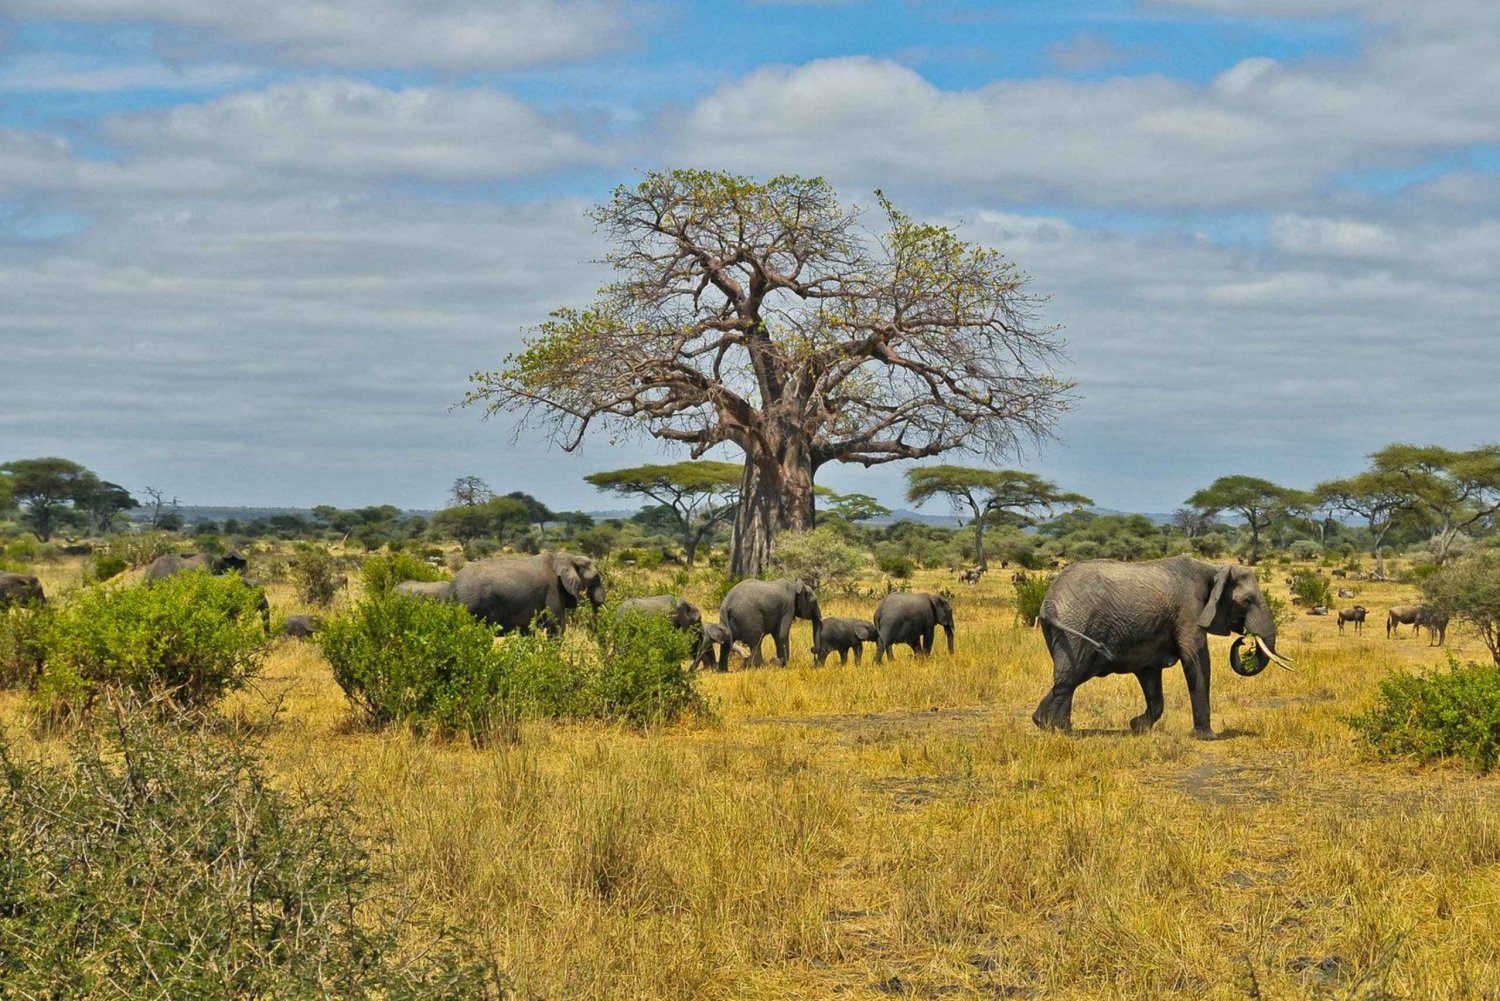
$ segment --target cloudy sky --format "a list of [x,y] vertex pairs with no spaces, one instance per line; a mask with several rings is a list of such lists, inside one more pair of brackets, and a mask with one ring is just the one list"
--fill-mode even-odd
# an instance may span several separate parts
[[[663,165],[822,175],[861,205],[877,186],[914,214],[948,222],[1013,257],[1050,301],[1082,399],[1050,442],[1024,464],[1115,509],[1169,510],[1214,476],[1242,471],[1301,486],[1360,468],[1364,454],[1394,439],[1468,446],[1500,437],[1500,5],[1476,0],[1082,0],[804,2],[736,0],[0,0],[0,459],[61,453],[133,489],[159,485],[188,503],[438,505],[451,479],[470,473],[566,507],[610,506],[580,480],[584,473],[673,453],[596,443],[566,455],[458,407],[470,372],[497,364],[552,307],[588,301],[605,247],[583,215],[616,184]],[[902,468],[825,470],[820,482],[899,501]]]

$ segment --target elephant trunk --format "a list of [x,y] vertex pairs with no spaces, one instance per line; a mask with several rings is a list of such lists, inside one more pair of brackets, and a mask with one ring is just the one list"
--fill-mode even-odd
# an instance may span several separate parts
[[[1290,672],[1290,662],[1275,651],[1276,635],[1275,625],[1268,609],[1254,608],[1247,617],[1243,635],[1237,638],[1230,648],[1230,667],[1241,676],[1255,676],[1272,663]],[[1251,639],[1255,648],[1253,665],[1245,665],[1239,655],[1241,645],[1246,642],[1247,636]]]
[[952,623],[944,623],[942,627],[946,635],[947,646],[950,656],[954,654],[955,650],[954,637],[954,629]]
[[1230,664],[1233,671],[1237,674],[1248,677],[1261,673],[1270,663],[1270,659],[1257,645],[1252,665],[1247,665],[1241,660],[1240,649],[1245,639],[1243,636],[1236,638],[1230,649]]
[[822,649],[822,644],[821,638],[822,632],[822,620],[821,616],[815,613],[811,619],[813,638],[813,645],[815,649]]

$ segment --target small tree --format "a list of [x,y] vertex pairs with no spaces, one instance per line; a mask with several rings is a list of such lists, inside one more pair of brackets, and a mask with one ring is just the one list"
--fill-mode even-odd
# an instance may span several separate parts
[[821,507],[824,512],[842,517],[848,521],[856,523],[874,518],[888,516],[892,513],[891,509],[882,505],[872,496],[856,493],[842,495],[829,491],[824,497]]
[[26,523],[39,541],[46,542],[62,527],[84,523],[84,516],[73,508],[75,503],[99,487],[101,483],[94,474],[79,464],[59,457],[18,460],[0,466],[0,477],[4,478],[14,499],[23,506]]
[[1286,506],[1294,497],[1293,492],[1263,479],[1242,475],[1232,475],[1217,479],[1208,487],[1198,491],[1187,500],[1188,504],[1210,517],[1227,510],[1237,513],[1245,519],[1250,536],[1250,547],[1246,563],[1253,565],[1259,562],[1261,551],[1261,534],[1286,510]]
[[[149,513],[148,529],[152,531],[173,531],[182,526],[182,519],[179,513],[179,503],[177,497],[167,498],[164,491],[152,486],[145,486],[143,492],[147,499],[146,509]],[[229,531],[227,521],[225,531]]]
[[455,507],[474,506],[484,503],[495,495],[483,479],[471,475],[457,478],[450,489],[450,496]]
[[498,372],[478,373],[466,401],[539,421],[566,450],[576,449],[591,428],[640,433],[687,446],[693,459],[726,442],[744,452],[730,569],[732,575],[757,576],[769,563],[777,533],[813,527],[815,474],[830,461],[869,466],[963,450],[995,457],[1048,434],[1070,401],[1071,386],[1050,374],[1059,347],[1053,330],[1037,322],[1043,300],[1028,291],[1026,277],[997,251],[965,243],[951,228],[915,222],[880,195],[877,233],[822,180],[783,175],[766,181],[700,170],[650,172],[637,186],[621,186],[592,216],[614,243],[608,258],[617,275],[586,308],[559,309]]
[[698,546],[718,527],[732,518],[739,493],[742,471],[738,464],[712,461],[698,461],[663,465],[648,465],[587,475],[584,480],[597,488],[621,496],[643,496],[655,501],[668,511],[683,546],[686,565],[693,566]]
[[437,512],[431,519],[430,532],[441,537],[451,537],[466,546],[475,539],[497,537],[510,528],[523,527],[530,523],[530,516],[525,504],[513,498],[505,497],[492,497],[478,504],[457,506]]
[[1007,517],[1014,523],[1027,524],[1043,513],[1049,514],[1059,506],[1078,508],[1093,503],[1087,496],[1061,491],[1055,484],[1030,473],[1013,470],[990,470],[950,465],[938,465],[907,470],[908,499],[919,506],[932,498],[940,496],[948,498],[956,511],[968,508],[972,515],[975,534],[976,563],[982,569],[988,569],[983,540],[986,520]]
[[1480,550],[1460,557],[1423,580],[1422,587],[1427,605],[1440,615],[1462,620],[1473,626],[1486,645],[1496,663],[1500,665],[1500,551]]
[[1410,510],[1434,528],[1434,554],[1439,565],[1445,562],[1453,543],[1460,535],[1500,513],[1500,445],[1487,445],[1468,451],[1456,451],[1434,446],[1392,444],[1372,455],[1375,471],[1389,476],[1401,484]]
[[94,531],[101,535],[109,532],[117,519],[124,511],[139,508],[141,504],[121,485],[95,479],[92,484],[86,484],[75,494],[74,501],[75,507],[86,513],[91,521]]
[[1347,479],[1329,481],[1318,485],[1313,492],[1318,501],[1332,507],[1364,518],[1371,537],[1371,554],[1375,561],[1375,574],[1384,578],[1383,546],[1387,536],[1398,523],[1403,514],[1409,514],[1413,503],[1413,497],[1404,477],[1391,472],[1370,471]]
[[787,533],[778,547],[773,563],[774,568],[788,576],[811,582],[815,588],[841,588],[853,582],[865,565],[866,553],[829,528],[819,528],[808,532]]

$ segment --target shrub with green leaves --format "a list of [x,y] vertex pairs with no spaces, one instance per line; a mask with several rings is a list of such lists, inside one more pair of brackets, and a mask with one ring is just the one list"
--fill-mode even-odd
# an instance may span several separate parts
[[111,542],[109,548],[110,553],[123,559],[132,567],[147,566],[160,556],[175,552],[179,544],[177,537],[165,532],[147,531],[116,536]]
[[1029,627],[1035,626],[1040,615],[1045,598],[1052,581],[1049,576],[1038,574],[1029,574],[1022,572],[1014,583],[1017,612],[1024,624]]
[[1442,759],[1457,759],[1486,772],[1500,763],[1500,665],[1461,664],[1449,653],[1447,668],[1416,675],[1397,671],[1382,681],[1375,702],[1363,713],[1346,719],[1366,746],[1383,758],[1409,757],[1424,762]]
[[340,686],[367,721],[375,726],[397,723],[441,735],[463,735],[479,743],[516,719],[542,717],[594,718],[640,725],[671,721],[700,703],[689,666],[694,638],[655,616],[604,617],[597,645],[573,643],[541,633],[504,637],[497,644],[490,629],[473,619],[461,605],[428,601],[396,593],[368,597],[348,615],[333,620],[318,639]]
[[181,707],[202,707],[243,686],[258,672],[268,642],[262,592],[246,584],[237,573],[220,576],[199,572],[179,574],[153,583],[128,587],[86,587],[56,609],[45,637],[45,660],[35,694],[45,713],[67,716],[89,704],[103,687],[121,687],[140,696],[165,695]]
[[15,688],[30,685],[40,672],[45,658],[46,642],[55,606],[48,605],[31,608],[11,607],[0,611],[0,688]]
[[372,852],[354,833],[354,818],[346,800],[322,793],[287,795],[268,781],[245,737],[196,731],[119,708],[113,719],[75,733],[64,761],[23,758],[0,734],[0,846],[0,994],[18,998],[162,999],[181,998],[497,999],[505,995],[500,977],[463,939],[401,912],[385,887],[396,880],[392,859]]
[[331,604],[340,587],[338,561],[325,547],[317,545],[301,545],[298,549],[295,565],[288,569],[299,599],[307,603],[325,607]]
[[821,527],[805,532],[784,532],[778,538],[772,560],[774,567],[786,576],[810,581],[818,588],[836,589],[856,579],[866,561],[864,551],[848,542],[831,527]]
[[89,574],[95,581],[104,581],[114,578],[129,568],[129,562],[122,557],[111,551],[106,551],[95,554],[89,564]]
[[409,580],[429,582],[447,579],[447,574],[440,569],[407,552],[392,552],[366,557],[360,570],[367,595],[382,595],[390,593],[398,583]]
[[1263,592],[1263,596],[1270,612],[1274,626],[1279,633],[1295,619],[1295,615],[1289,602],[1277,595]]
[[1317,606],[1333,607],[1334,591],[1331,580],[1322,574],[1305,570],[1295,570],[1291,575],[1291,591],[1297,603],[1308,607]]

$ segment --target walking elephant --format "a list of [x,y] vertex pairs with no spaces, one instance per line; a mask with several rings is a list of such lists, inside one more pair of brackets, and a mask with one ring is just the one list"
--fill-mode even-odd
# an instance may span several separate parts
[[719,623],[704,622],[702,626],[701,636],[695,657],[694,666],[709,669],[718,667],[718,651],[730,649],[734,644],[728,628]]
[[566,624],[568,612],[586,598],[595,613],[606,599],[601,576],[592,560],[580,555],[562,552],[544,551],[530,557],[502,557],[468,563],[456,573],[450,584],[452,599],[466,606],[471,614],[503,633],[529,632],[535,622],[553,636],[560,635]]
[[160,556],[151,563],[146,572],[145,579],[151,581],[167,578],[179,573],[206,571],[215,575],[221,575],[233,571],[245,575],[248,569],[248,560],[239,551],[231,551],[222,555],[207,554],[203,553],[183,555],[171,554]]
[[816,665],[822,667],[830,653],[839,653],[841,666],[847,664],[849,654],[852,649],[856,665],[861,664],[863,644],[867,642],[878,642],[876,627],[872,622],[850,618],[829,617],[823,620],[818,640],[811,649]]
[[294,615],[286,617],[283,621],[281,631],[283,635],[294,638],[309,638],[324,628],[324,622],[321,617],[312,615]]
[[[1164,707],[1162,670],[1181,661],[1190,695],[1195,736],[1213,738],[1210,722],[1210,665],[1207,635],[1240,634],[1230,648],[1230,667],[1241,676],[1253,676],[1273,662],[1290,671],[1290,662],[1275,651],[1276,627],[1270,610],[1251,568],[1227,565],[1215,566],[1184,556],[1138,563],[1098,560],[1070,565],[1052,583],[1042,606],[1040,624],[1054,665],[1053,684],[1031,717],[1039,728],[1070,728],[1073,693],[1085,680],[1109,674],[1135,673],[1146,701],[1145,712],[1130,721],[1133,732],[1148,732],[1160,718]],[[1248,637],[1256,649],[1253,666],[1241,663],[1240,648]]]
[[673,595],[661,595],[649,597],[627,599],[619,604],[616,615],[631,613],[663,616],[670,620],[674,628],[681,630],[694,629],[702,624],[702,615],[697,606]]
[[[761,646],[764,637],[769,634],[774,640],[778,665],[785,666],[790,655],[789,637],[793,619],[802,618],[812,621],[814,647],[820,644],[822,618],[820,606],[814,589],[806,582],[787,579],[768,581],[752,579],[739,582],[726,595],[720,605],[720,623],[729,630],[732,642],[742,642],[751,650],[751,666],[760,666],[764,663]],[[720,646],[719,662],[720,670],[727,671],[731,644]]]
[[950,656],[954,651],[954,626],[951,603],[942,596],[923,593],[892,593],[881,600],[874,614],[874,623],[877,633],[875,661],[878,665],[887,657],[892,655],[892,645],[902,643],[909,645],[917,656],[925,656],[931,654],[936,628],[940,627],[945,631]]
[[46,598],[42,584],[36,576],[10,572],[0,572],[0,610],[15,605],[46,604]]

